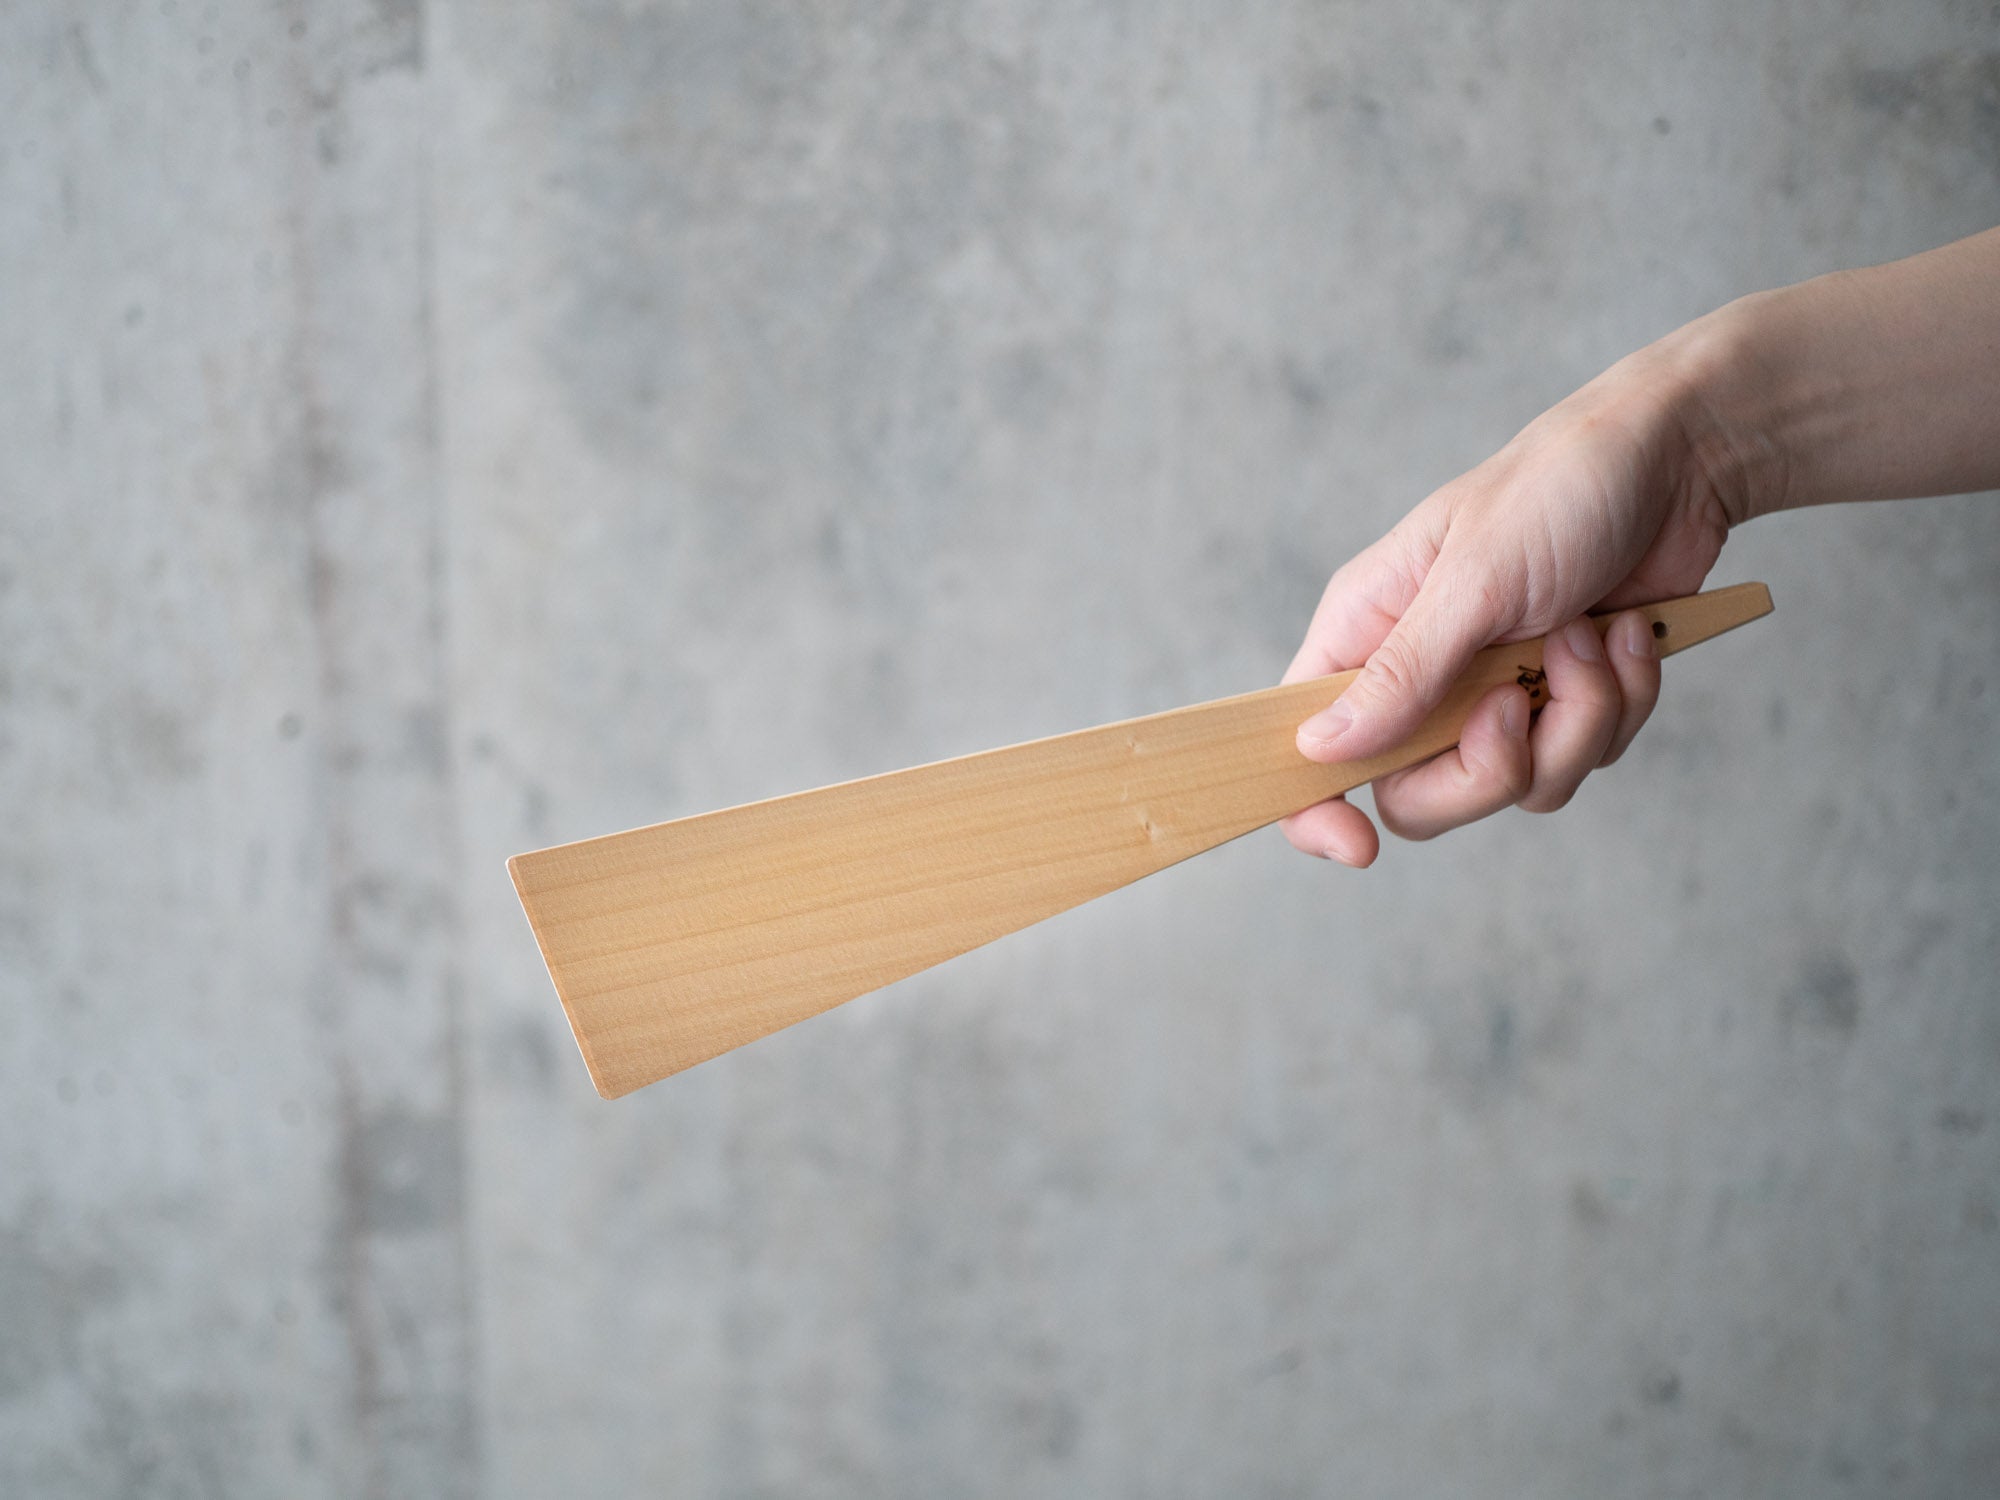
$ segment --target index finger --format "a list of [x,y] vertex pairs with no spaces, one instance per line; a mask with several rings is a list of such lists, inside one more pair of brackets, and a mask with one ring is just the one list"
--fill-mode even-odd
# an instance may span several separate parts
[[1327,584],[1300,646],[1280,681],[1286,684],[1361,666],[1383,641],[1420,590],[1422,571],[1407,554],[1408,543],[1394,530],[1338,568]]

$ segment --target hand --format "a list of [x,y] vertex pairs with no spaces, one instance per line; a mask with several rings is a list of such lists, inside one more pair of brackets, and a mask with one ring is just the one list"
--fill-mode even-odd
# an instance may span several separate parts
[[[1719,555],[1731,517],[1685,403],[1673,355],[1658,345],[1628,359],[1535,421],[1495,456],[1431,495],[1385,536],[1333,575],[1285,682],[1367,665],[1336,703],[1300,727],[1298,748],[1313,761],[1357,759],[1387,750],[1411,734],[1481,646],[1559,631],[1545,649],[1550,702],[1531,726],[1527,693],[1515,685],[1494,690],[1474,708],[1457,749],[1374,783],[1375,805],[1385,827],[1405,838],[1425,839],[1512,805],[1543,813],[1565,806],[1589,771],[1616,760],[1640,729],[1659,693],[1659,664],[1649,627],[1636,613],[1613,620],[1602,642],[1581,613],[1695,592]],[[1283,820],[1285,835],[1300,850],[1359,867],[1373,862],[1380,841],[1365,813],[1336,798]]]
[[[1313,761],[1358,759],[1389,749],[1411,733],[1481,646],[1565,628],[1587,609],[1612,609],[1698,590],[1735,522],[1792,506],[2000,488],[2000,250],[1998,228],[1905,260],[1742,298],[1627,358],[1528,426],[1498,454],[1434,494],[1333,577],[1285,681],[1366,665],[1334,705],[1299,728],[1299,750]],[[1617,758],[1643,723],[1659,690],[1651,640],[1632,617],[1612,622],[1601,654],[1578,632],[1546,647],[1551,702],[1531,729],[1523,690],[1498,688],[1473,709],[1458,749],[1374,783],[1377,810],[1392,832],[1423,839],[1513,804],[1544,812],[1564,805],[1590,770]],[[1380,849],[1372,823],[1338,798],[1285,819],[1285,834],[1300,849],[1360,867]]]

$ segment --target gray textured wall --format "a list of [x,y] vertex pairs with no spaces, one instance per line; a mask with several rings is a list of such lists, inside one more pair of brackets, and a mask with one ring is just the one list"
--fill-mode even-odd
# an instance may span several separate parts
[[1989,1495],[2000,1467],[1999,514],[1990,497],[1781,518],[1737,537],[1716,580],[1770,579],[1778,616],[1673,664],[1657,725],[1563,817],[1508,816],[1353,875],[1258,836],[612,1106],[592,1093],[501,867],[510,852],[1265,684],[1282,668],[1329,568],[1615,355],[1741,291],[1914,250],[2000,220],[2000,10],[1978,3],[1699,5],[843,6],[26,1],[0,12],[0,1493],[11,1495]]

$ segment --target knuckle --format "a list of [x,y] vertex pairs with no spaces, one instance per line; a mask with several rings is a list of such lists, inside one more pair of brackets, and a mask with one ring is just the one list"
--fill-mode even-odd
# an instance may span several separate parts
[[1626,709],[1643,719],[1655,706],[1660,695],[1661,685],[1659,673],[1655,671],[1639,673],[1635,678],[1620,682],[1621,698]]
[[1424,674],[1421,648],[1406,637],[1387,640],[1369,664],[1372,683],[1377,696],[1405,701],[1416,694]]
[[1554,696],[1587,705],[1602,712],[1617,714],[1625,700],[1623,686],[1608,660],[1586,661],[1566,646],[1561,653],[1551,657],[1552,692]]
[[1575,795],[1580,783],[1563,784],[1532,788],[1521,798],[1518,805],[1530,813],[1541,814],[1553,813],[1567,806]]
[[1504,803],[1523,804],[1533,789],[1532,765],[1527,754],[1490,755],[1481,750],[1461,747],[1461,760],[1464,765],[1467,790],[1482,793],[1485,801],[1500,801],[1504,795]]
[[1444,829],[1423,824],[1413,823],[1400,814],[1390,813],[1378,807],[1378,814],[1383,827],[1394,836],[1407,842],[1418,843],[1430,841]]

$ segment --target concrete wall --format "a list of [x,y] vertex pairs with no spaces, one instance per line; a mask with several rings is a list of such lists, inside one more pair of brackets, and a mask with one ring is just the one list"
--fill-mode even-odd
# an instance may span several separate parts
[[1989,4],[1041,5],[911,5],[27,2],[0,21],[0,1493],[27,1495],[1987,1495],[2000,1468],[1999,513],[1990,497],[1781,518],[1733,540],[1716,580],[1769,579],[1777,617],[1673,664],[1657,725],[1562,817],[1509,816],[1354,875],[1255,837],[615,1105],[593,1095],[501,867],[507,853],[1260,685],[1276,678],[1332,565],[1617,354],[1741,291],[1924,247],[2000,220],[2000,19]]

